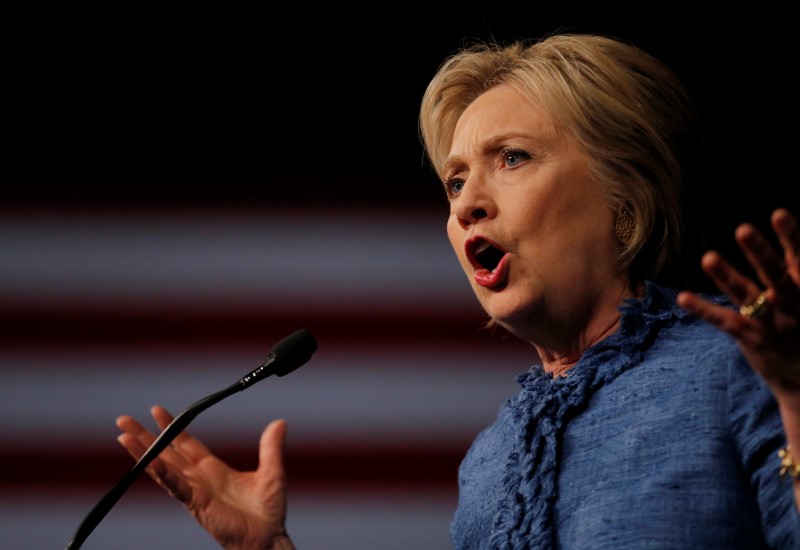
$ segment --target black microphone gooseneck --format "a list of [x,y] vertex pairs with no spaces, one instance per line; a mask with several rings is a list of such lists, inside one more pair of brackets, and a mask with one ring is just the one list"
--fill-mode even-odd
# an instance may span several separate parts
[[275,345],[266,358],[264,363],[235,383],[224,389],[195,402],[173,419],[127,474],[99,501],[82,522],[72,539],[66,546],[66,550],[77,550],[138,476],[153,459],[201,412],[225,398],[246,388],[263,379],[272,375],[283,376],[295,370],[308,361],[317,349],[317,342],[307,330],[301,329],[286,337]]

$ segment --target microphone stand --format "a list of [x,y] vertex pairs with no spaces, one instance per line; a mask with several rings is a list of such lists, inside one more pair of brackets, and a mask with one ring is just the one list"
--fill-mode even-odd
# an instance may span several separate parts
[[140,474],[174,439],[198,414],[227,397],[248,387],[256,382],[273,374],[282,376],[291,372],[306,362],[317,348],[317,343],[308,331],[302,329],[278,342],[262,365],[235,383],[194,403],[173,419],[131,469],[95,506],[83,520],[72,539],[64,550],[77,550]]
[[73,538],[66,547],[66,550],[77,550],[145,468],[152,462],[199,413],[232,394],[242,390],[242,386],[238,382],[227,388],[198,401],[177,416],[159,436],[125,476],[98,502],[81,523]]

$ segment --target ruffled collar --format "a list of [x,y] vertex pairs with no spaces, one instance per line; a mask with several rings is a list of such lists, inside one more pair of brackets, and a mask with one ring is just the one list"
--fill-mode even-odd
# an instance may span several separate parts
[[523,389],[509,401],[509,409],[516,432],[514,444],[506,462],[503,487],[506,494],[495,517],[488,548],[498,550],[536,550],[553,548],[555,544],[553,524],[553,505],[556,499],[557,457],[562,432],[569,420],[585,408],[591,395],[599,388],[641,361],[643,351],[649,347],[661,328],[676,322],[686,322],[690,315],[675,304],[676,291],[647,281],[644,297],[625,301],[620,310],[622,316],[619,330],[587,350],[565,377],[554,378],[537,365],[516,379]]

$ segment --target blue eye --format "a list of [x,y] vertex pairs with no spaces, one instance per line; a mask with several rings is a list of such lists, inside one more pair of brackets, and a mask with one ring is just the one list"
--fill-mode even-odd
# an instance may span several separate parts
[[462,191],[465,184],[464,180],[453,178],[455,179],[448,179],[443,182],[448,197],[453,197],[458,195]]
[[504,161],[507,166],[512,168],[531,158],[529,154],[523,151],[519,150],[505,150],[503,154]]

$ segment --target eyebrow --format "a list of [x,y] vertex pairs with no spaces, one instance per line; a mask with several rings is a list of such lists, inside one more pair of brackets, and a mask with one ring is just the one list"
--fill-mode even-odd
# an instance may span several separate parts
[[[503,144],[512,139],[522,138],[528,141],[536,143],[541,141],[524,132],[512,132],[496,135],[482,142],[478,141],[479,149],[479,155],[482,156],[489,152],[495,151],[501,148]],[[445,174],[450,171],[454,170],[456,166],[465,164],[460,155],[456,155],[447,158],[442,166],[442,173]]]

